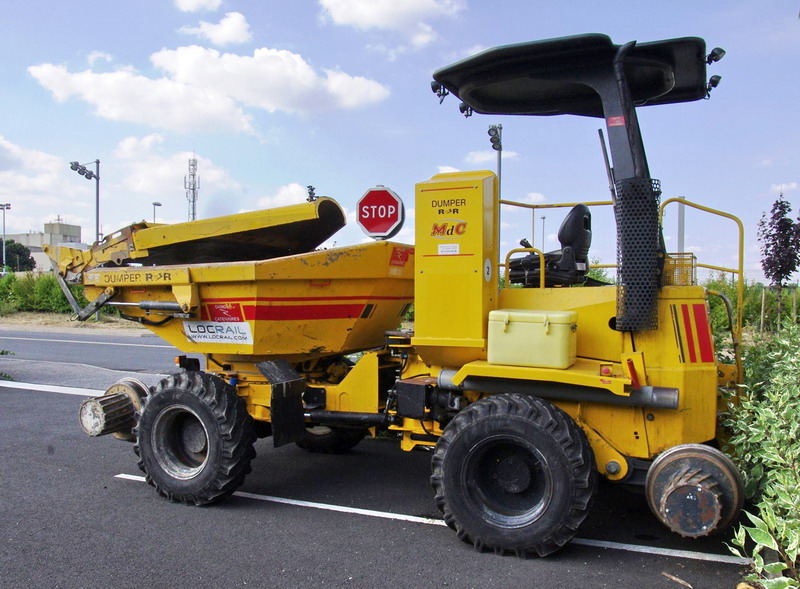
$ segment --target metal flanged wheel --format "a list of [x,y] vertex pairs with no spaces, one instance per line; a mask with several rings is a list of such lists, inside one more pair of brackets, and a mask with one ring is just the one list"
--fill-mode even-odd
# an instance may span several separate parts
[[446,523],[465,541],[472,543],[478,550],[493,550],[498,553],[513,552],[520,556],[547,555],[557,550],[572,538],[589,511],[593,500],[596,482],[593,454],[583,432],[571,418],[554,406],[538,398],[513,394],[502,394],[477,401],[459,413],[448,425],[438,443],[433,457],[431,482]]
[[671,530],[685,537],[702,537],[724,529],[737,518],[742,508],[744,499],[744,487],[740,473],[730,458],[716,448],[699,444],[685,444],[671,448],[658,456],[649,469],[645,485],[645,491],[648,503],[653,513]]
[[[148,387],[143,383],[137,379],[130,377],[123,378],[106,390],[105,395],[110,395],[118,393],[124,393],[131,401],[135,412],[140,412],[149,391]],[[130,429],[126,431],[118,432],[111,434],[116,438],[124,441],[135,442],[135,437]]]
[[175,375],[161,381],[152,391],[143,407],[136,431],[137,439],[135,449],[139,457],[139,467],[146,475],[147,482],[155,486],[159,493],[173,501],[199,505],[215,502],[233,493],[243,482],[255,453],[253,446],[255,439],[252,420],[243,401],[232,387],[218,377],[198,372],[189,372]]

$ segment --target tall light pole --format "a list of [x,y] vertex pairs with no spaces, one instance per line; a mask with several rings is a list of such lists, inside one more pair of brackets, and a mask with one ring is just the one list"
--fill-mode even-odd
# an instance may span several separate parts
[[11,203],[0,203],[0,208],[3,212],[3,227],[2,260],[3,265],[2,268],[2,272],[0,274],[5,274],[6,264],[6,229],[5,225],[6,211],[11,209]]
[[542,224],[542,242],[541,251],[544,252],[545,244],[545,222],[546,216],[542,215],[544,216],[541,216]]
[[155,202],[152,202],[153,208],[153,223],[156,223],[156,207],[161,207],[162,205],[162,203],[153,201]]
[[[100,160],[98,159],[81,165],[79,162],[75,161],[70,162],[71,169],[77,172],[88,180],[96,179],[96,211],[95,238],[98,243],[100,240],[100,219],[99,215],[100,203],[100,190],[99,186],[100,178],[99,174]],[[95,173],[85,167],[92,163],[96,164],[96,168]]]
[[501,198],[501,171],[502,141],[502,127],[501,123],[496,125],[490,125],[488,131],[492,148],[497,152],[497,165],[498,187],[498,198]]

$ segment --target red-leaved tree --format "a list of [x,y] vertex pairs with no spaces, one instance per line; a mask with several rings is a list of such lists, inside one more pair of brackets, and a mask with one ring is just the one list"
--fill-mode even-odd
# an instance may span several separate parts
[[761,264],[765,277],[770,280],[771,284],[778,287],[778,318],[780,324],[781,310],[781,298],[783,287],[791,276],[795,273],[800,265],[800,221],[795,221],[790,218],[791,206],[783,197],[782,192],[771,208],[769,218],[764,212],[758,224],[758,238],[761,244]]

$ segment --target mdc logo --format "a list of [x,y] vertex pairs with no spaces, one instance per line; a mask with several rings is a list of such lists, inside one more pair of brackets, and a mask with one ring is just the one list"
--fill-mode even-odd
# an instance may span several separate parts
[[465,235],[467,228],[467,223],[462,221],[458,221],[451,223],[447,222],[443,223],[433,223],[431,236],[438,238],[450,238]]

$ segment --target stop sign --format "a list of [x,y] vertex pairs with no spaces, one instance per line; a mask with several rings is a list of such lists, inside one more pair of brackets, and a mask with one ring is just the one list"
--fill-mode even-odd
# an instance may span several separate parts
[[390,189],[383,186],[378,186],[368,190],[359,200],[357,206],[357,222],[365,233],[371,237],[378,239],[389,239],[398,233],[403,224],[405,216],[403,203],[399,196]]

